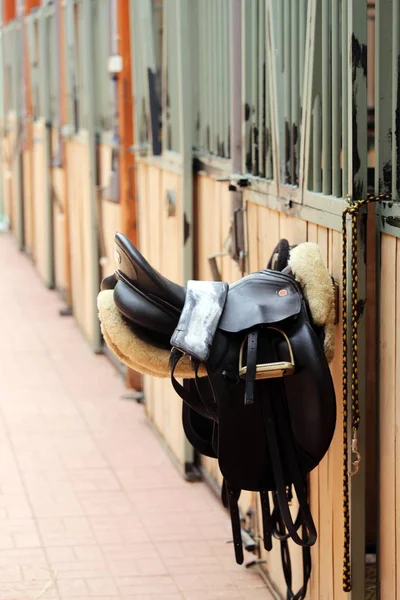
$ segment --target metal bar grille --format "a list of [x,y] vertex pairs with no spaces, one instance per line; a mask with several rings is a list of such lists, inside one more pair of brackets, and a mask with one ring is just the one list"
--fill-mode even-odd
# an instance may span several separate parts
[[[202,0],[202,2],[190,3],[190,10],[197,20],[198,34],[196,52],[192,53],[192,87],[198,90],[197,96],[193,97],[194,112],[193,117],[196,121],[198,132],[198,136],[195,148],[198,153],[205,155],[209,154],[225,158],[230,157],[229,124],[230,105],[229,86],[229,57],[229,22],[230,4],[229,0]],[[193,76],[199,78],[195,83]]]
[[266,27],[267,23],[266,0],[247,0],[243,7],[242,30],[243,42],[242,46],[243,58],[243,89],[242,93],[244,106],[243,125],[244,150],[243,159],[245,172],[264,178],[272,178],[271,108],[270,101],[270,75],[268,66]]

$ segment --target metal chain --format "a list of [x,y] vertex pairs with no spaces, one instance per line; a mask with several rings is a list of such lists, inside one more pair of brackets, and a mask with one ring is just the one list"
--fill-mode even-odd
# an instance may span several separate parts
[[[358,366],[358,327],[361,314],[361,307],[358,297],[358,215],[361,208],[371,202],[375,202],[391,199],[390,194],[384,194],[377,196],[370,195],[365,199],[352,201],[347,197],[348,205],[343,212],[342,217],[342,274],[343,282],[342,305],[343,341],[343,368],[342,375],[343,397],[343,497],[344,531],[343,582],[343,589],[346,593],[352,590],[350,547],[350,514],[349,491],[349,477],[355,475],[358,471],[361,458],[358,448],[358,430],[360,422],[359,393]],[[351,453],[352,458],[351,463],[352,467],[350,473],[348,469],[348,364],[349,335],[348,316],[350,310],[351,320],[351,353],[352,357],[351,372],[351,426],[352,430]],[[347,297],[348,289],[347,274],[347,214],[351,217],[351,295],[349,312]]]

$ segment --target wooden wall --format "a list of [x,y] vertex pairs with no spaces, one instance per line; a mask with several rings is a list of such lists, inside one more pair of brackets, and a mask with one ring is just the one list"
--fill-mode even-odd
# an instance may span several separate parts
[[72,306],[74,315],[80,327],[90,342],[95,338],[93,328],[95,307],[93,303],[93,296],[91,271],[93,267],[91,260],[91,252],[89,231],[91,226],[90,219],[90,184],[89,145],[80,139],[72,139],[67,142],[66,155],[68,167],[67,176],[69,226],[72,296]]
[[11,228],[14,229],[15,215],[15,210],[14,205],[16,201],[14,197],[14,192],[16,184],[15,180],[14,155],[14,151],[16,135],[16,127],[15,118],[9,114],[6,118],[6,128],[8,128],[8,132],[2,139],[2,164],[1,166],[3,182],[3,208],[5,215],[9,218]]
[[112,150],[110,146],[101,143],[99,150],[99,198],[100,220],[101,225],[99,233],[100,241],[102,278],[113,273],[115,269],[114,248],[114,234],[121,229],[121,204],[108,200],[104,192],[108,184],[108,178],[111,167],[111,158]]
[[391,598],[396,599],[400,598],[400,573],[398,563],[400,555],[400,478],[399,471],[400,451],[400,318],[399,310],[400,302],[400,240],[393,236],[381,234],[380,312],[380,338],[379,342],[380,358],[380,461],[379,470],[380,520],[379,558],[380,568],[380,595],[382,599]]
[[66,214],[67,209],[66,202],[66,189],[65,180],[66,174],[64,168],[57,167],[53,167],[51,171],[52,180],[51,184],[52,188],[53,210],[54,244],[55,280],[55,287],[64,296],[66,296],[68,284],[67,263],[66,256],[68,241],[67,237],[66,222],[67,217]]
[[[34,253],[34,205],[33,182],[33,153],[31,145],[27,145],[23,152],[22,157],[23,181],[22,180],[23,192],[24,222],[24,240],[26,253],[33,257]],[[27,128],[32,129],[32,123],[27,124]]]

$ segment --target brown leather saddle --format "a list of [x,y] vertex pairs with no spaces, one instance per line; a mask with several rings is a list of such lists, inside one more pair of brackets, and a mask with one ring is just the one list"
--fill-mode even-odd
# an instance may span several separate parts
[[[102,289],[113,289],[115,305],[137,335],[152,346],[171,350],[170,367],[172,385],[183,400],[183,425],[187,437],[196,450],[205,455],[217,458],[224,480],[221,499],[230,512],[236,561],[243,563],[242,540],[238,501],[242,489],[259,492],[263,517],[263,544],[268,551],[272,548],[272,536],[280,540],[282,561],[289,598],[298,600],[305,597],[311,570],[310,548],[318,538],[308,503],[307,474],[321,461],[332,440],[336,419],[335,393],[329,367],[323,351],[323,330],[313,324],[308,306],[300,286],[285,266],[287,260],[280,260],[280,270],[267,269],[244,277],[235,283],[189,281],[186,288],[174,283],[155,270],[124,235],[115,234],[116,272],[102,282]],[[303,584],[299,592],[293,593],[288,542],[289,537],[303,548]],[[175,369],[184,354],[191,357],[195,377],[180,384],[174,376]],[[293,491],[300,507],[294,519],[290,509]],[[198,377],[199,365],[206,365],[207,377]]]

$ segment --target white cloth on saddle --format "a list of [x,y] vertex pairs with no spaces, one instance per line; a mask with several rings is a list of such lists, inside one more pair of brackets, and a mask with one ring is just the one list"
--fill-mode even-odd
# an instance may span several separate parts
[[225,304],[229,288],[228,283],[188,280],[185,303],[177,326],[171,338],[171,346],[175,347],[191,356],[200,364],[207,362],[213,341]]

